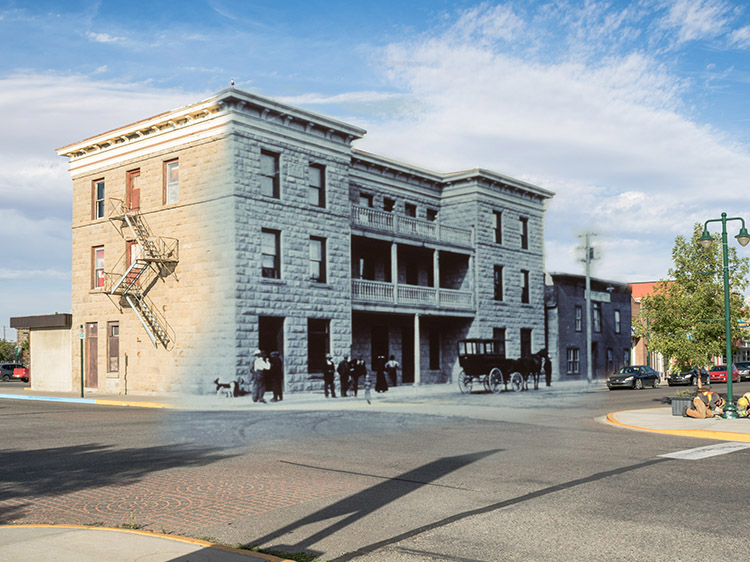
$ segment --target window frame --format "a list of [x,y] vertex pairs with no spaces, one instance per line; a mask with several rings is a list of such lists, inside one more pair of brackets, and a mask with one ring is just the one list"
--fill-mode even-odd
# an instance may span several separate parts
[[404,206],[404,214],[406,217],[415,218],[417,217],[417,205],[412,203],[405,203]]
[[602,306],[601,302],[596,302],[592,302],[592,331],[596,333],[602,333]]
[[[280,199],[280,175],[281,161],[280,153],[265,149],[261,149],[259,159],[260,192],[263,196],[275,199]],[[273,174],[264,173],[264,159],[270,159],[273,164]],[[271,193],[267,193],[267,184],[270,180]]]
[[506,354],[506,337],[507,329],[504,327],[500,328],[493,328],[493,340],[499,343],[501,348],[495,350],[498,354],[505,358]]
[[530,270],[521,270],[521,304],[530,304]]
[[[265,228],[261,228],[261,276],[265,279],[281,279],[281,231]],[[274,245],[274,254],[265,253],[264,238],[267,239],[267,235],[273,235]],[[273,263],[273,267],[267,267],[264,265],[267,261],[267,257],[271,257]]]
[[503,275],[504,266],[500,265],[494,265],[493,270],[493,300],[500,302],[504,300],[504,296]]
[[493,211],[494,219],[495,219],[494,226],[494,242],[497,244],[502,244],[503,235],[502,228],[502,211]]
[[[313,163],[308,165],[308,203],[319,208],[326,208],[327,185],[326,176],[326,167],[325,165]],[[313,179],[310,175],[314,169],[319,173],[320,185],[317,186],[313,185]],[[315,201],[313,201],[313,194],[316,194]]]
[[[104,178],[100,178],[92,181],[92,220],[99,220],[105,218],[106,212],[105,206],[106,196],[106,183]],[[100,184],[102,188],[101,193],[101,198],[99,198],[99,192],[98,187]]]
[[359,206],[369,208],[373,208],[374,204],[374,199],[373,194],[359,191]]
[[[104,245],[97,246],[93,246],[91,255],[92,257],[92,281],[91,286],[92,290],[100,290],[104,288],[104,262],[105,256]],[[99,258],[96,254],[100,253]]]
[[[331,320],[327,318],[307,318],[307,367],[309,373],[321,373],[325,364],[325,357],[330,351]],[[314,345],[320,340],[321,345]]]
[[[309,255],[309,265],[310,263],[309,279],[314,282],[319,283],[327,283],[327,251],[326,246],[327,238],[316,236],[310,236]],[[315,244],[319,244],[319,248],[320,254],[317,260],[313,258],[313,250]],[[318,275],[314,276],[313,264],[318,264]]]
[[[119,373],[119,334],[120,326],[119,321],[107,321],[107,373]],[[115,354],[113,355],[112,343],[114,339],[117,343],[117,349]]]
[[614,311],[614,330],[615,334],[621,334],[621,314],[620,310],[616,309]]
[[574,319],[575,325],[574,323],[575,332],[583,332],[583,309],[582,305],[575,305],[575,315]]
[[519,217],[520,225],[520,246],[523,251],[529,249],[528,223],[528,217]]
[[392,198],[388,197],[384,197],[383,202],[383,210],[390,213],[394,212],[396,207],[396,200]]
[[[179,158],[174,158],[163,162],[163,205],[171,205],[179,202]],[[176,181],[170,181],[170,167],[176,163],[177,177]],[[170,198],[170,193],[172,190],[176,195],[173,201]],[[171,191],[170,186],[173,186]]]
[[580,374],[580,349],[576,347],[568,347],[566,350],[566,374],[571,375]]

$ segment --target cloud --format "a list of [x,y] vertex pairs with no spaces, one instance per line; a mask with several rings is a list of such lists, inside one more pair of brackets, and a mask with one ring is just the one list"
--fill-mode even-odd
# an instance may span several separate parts
[[86,35],[91,41],[101,43],[113,43],[118,42],[126,40],[122,37],[113,36],[106,33],[88,32],[87,31]]
[[718,36],[724,32],[731,19],[732,8],[723,0],[676,0],[670,6],[667,14],[662,23],[667,27],[676,29],[678,34],[677,41],[681,43],[701,39],[709,39]]
[[750,48],[750,26],[745,26],[740,28],[733,31],[730,35],[730,43],[734,46],[744,49]]

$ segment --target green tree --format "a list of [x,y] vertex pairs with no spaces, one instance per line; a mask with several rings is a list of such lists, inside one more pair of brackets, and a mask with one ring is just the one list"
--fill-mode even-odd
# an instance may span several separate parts
[[8,341],[4,339],[0,339],[0,361],[14,361],[16,357],[16,343]]
[[[643,297],[639,317],[634,323],[637,337],[647,337],[649,349],[675,361],[670,367],[677,369],[688,366],[706,366],[713,355],[724,355],[726,348],[725,339],[722,246],[719,234],[714,237],[714,243],[706,250],[697,242],[703,230],[702,224],[696,224],[690,241],[682,236],[677,236],[672,252],[673,268],[669,270],[669,279],[660,281],[650,295]],[[742,317],[743,296],[748,284],[748,258],[738,257],[735,248],[730,246],[728,254],[729,266],[731,324],[733,338],[739,338],[738,320]]]

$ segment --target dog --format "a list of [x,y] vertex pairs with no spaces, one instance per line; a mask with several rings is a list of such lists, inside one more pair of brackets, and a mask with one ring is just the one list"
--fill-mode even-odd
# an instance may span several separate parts
[[237,381],[232,381],[229,383],[223,383],[219,382],[219,377],[214,381],[216,388],[217,396],[223,396],[229,398],[233,397],[237,395]]

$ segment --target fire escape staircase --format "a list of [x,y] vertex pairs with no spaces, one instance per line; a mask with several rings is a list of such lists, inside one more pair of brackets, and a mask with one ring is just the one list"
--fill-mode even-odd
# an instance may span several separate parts
[[[165,317],[154,304],[147,294],[156,282],[174,273],[179,257],[179,243],[177,239],[153,236],[150,228],[140,211],[129,209],[122,200],[111,199],[112,206],[109,218],[123,237],[127,239],[126,232],[131,232],[138,246],[140,256],[136,257],[134,251],[132,262],[127,266],[127,251],[120,259],[112,272],[105,273],[105,288],[108,295],[119,297],[119,306],[126,304],[136,313],[152,343],[157,347],[161,344],[165,349],[170,349],[174,346],[175,334]],[[116,273],[124,269],[125,273]]]

